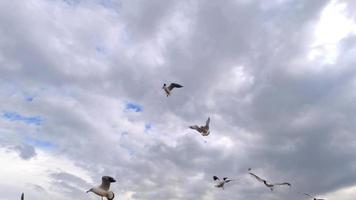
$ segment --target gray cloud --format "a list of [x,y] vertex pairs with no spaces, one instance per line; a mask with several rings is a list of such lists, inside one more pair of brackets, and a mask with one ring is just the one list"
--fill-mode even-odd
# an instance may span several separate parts
[[[1,2],[0,23],[5,29],[0,30],[0,72],[2,76],[0,90],[1,110],[14,110],[34,116],[41,116],[44,120],[40,127],[35,128],[0,120],[3,136],[2,146],[13,145],[27,137],[50,141],[56,148],[47,153],[53,156],[64,156],[88,173],[93,182],[99,180],[102,175],[115,176],[119,181],[111,186],[120,199],[130,192],[133,199],[301,199],[296,192],[301,191],[324,195],[356,185],[356,177],[352,175],[355,167],[354,151],[355,81],[355,35],[351,33],[342,39],[338,45],[339,53],[334,63],[324,63],[321,56],[318,60],[308,60],[320,14],[330,1],[289,0],[285,1],[154,1],[55,1],[31,0],[30,3]],[[61,171],[49,174],[49,192],[65,192],[59,199],[78,198],[91,198],[81,192],[92,184],[71,172]],[[292,189],[279,189],[272,193],[248,176],[247,167],[252,167],[260,175],[274,181],[286,180],[293,183]],[[209,116],[211,117],[211,136],[203,138],[187,128],[190,124],[201,123]],[[223,191],[213,187],[212,175],[235,177],[240,180]],[[175,91],[171,97],[166,98],[161,88],[163,83],[179,82],[185,87]],[[37,154],[32,146],[19,146],[15,148],[25,160]],[[125,112],[126,102],[133,102],[143,106],[143,112]],[[30,94],[36,90],[36,100],[29,102],[23,101],[22,93]],[[353,3],[345,2],[347,15],[352,16]],[[144,131],[147,123],[153,124],[149,133]],[[27,127],[29,134],[23,134]]]
[[23,159],[28,160],[36,156],[37,154],[36,155],[36,150],[33,146],[26,144],[21,144],[23,145],[18,145],[12,148],[19,154],[19,156]]

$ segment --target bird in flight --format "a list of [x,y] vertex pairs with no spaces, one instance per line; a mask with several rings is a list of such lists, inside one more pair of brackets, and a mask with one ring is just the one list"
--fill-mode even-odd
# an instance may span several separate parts
[[167,96],[167,97],[171,95],[171,91],[175,88],[180,88],[184,86],[181,85],[176,83],[172,83],[167,87],[168,86],[164,83],[163,87],[162,87],[164,90]]
[[189,128],[193,129],[199,132],[199,134],[200,132],[202,136],[206,136],[210,134],[209,126],[210,122],[210,117],[209,117],[206,122],[205,126],[200,126],[196,125],[192,126],[189,126]]
[[21,196],[21,200],[24,200],[24,193],[22,193]]
[[224,186],[227,182],[228,183],[232,181],[234,181],[236,180],[228,179],[228,177],[224,177],[221,181],[219,178],[220,177],[214,176],[213,177],[213,178],[216,183],[215,187],[222,188],[224,191]]
[[[270,188],[270,189],[272,192],[275,186],[280,186],[284,185],[291,186],[291,184],[287,182],[279,183],[272,183],[274,184],[269,183],[265,180],[261,178],[255,174],[251,172],[248,173],[255,178],[260,182],[264,183],[265,186],[269,188]],[[250,168],[249,171],[251,170]]]
[[314,200],[326,200],[324,199],[320,199],[315,197],[311,195],[306,193],[301,193],[307,196],[312,198]]
[[90,192],[92,192],[102,197],[100,198],[103,200],[103,197],[105,197],[109,200],[113,200],[115,195],[114,194],[112,191],[109,191],[111,182],[112,183],[117,181],[113,178],[109,176],[103,176],[101,185],[92,188],[87,191],[87,193]]

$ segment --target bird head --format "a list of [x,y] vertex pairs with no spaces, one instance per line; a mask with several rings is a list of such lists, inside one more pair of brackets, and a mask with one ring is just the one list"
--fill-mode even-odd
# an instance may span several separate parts
[[106,181],[111,182],[109,183],[115,182],[117,181],[113,178],[109,176],[103,176],[103,179]]

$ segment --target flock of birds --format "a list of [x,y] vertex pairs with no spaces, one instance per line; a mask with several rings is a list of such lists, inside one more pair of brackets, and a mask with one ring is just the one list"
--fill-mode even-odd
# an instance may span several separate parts
[[[103,198],[107,198],[107,200],[113,200],[115,196],[114,192],[110,191],[110,184],[116,182],[116,180],[109,176],[103,176],[101,184],[98,186],[90,188],[87,193],[91,192],[99,196],[103,200]],[[287,186],[291,187],[291,184],[288,182],[275,183],[271,183],[264,179],[253,173],[251,168],[249,167],[248,172],[253,178],[262,183],[268,188],[273,191],[276,186]],[[210,122],[210,118],[209,116],[204,125],[199,126],[195,125],[189,126],[189,128],[197,131],[203,136],[207,136],[210,134],[210,130],[209,126]],[[214,175],[213,179],[215,183],[215,187],[224,189],[225,184],[229,183],[237,179],[230,179],[227,177],[223,177],[221,180],[218,176]],[[171,83],[168,87],[165,83],[162,88],[165,92],[167,97],[171,95],[173,88],[182,88],[183,86],[179,84],[175,83]],[[298,192],[298,193],[306,196],[314,200],[326,200],[324,199],[317,198],[309,194],[305,193]],[[21,200],[24,200],[24,192],[21,195]]]

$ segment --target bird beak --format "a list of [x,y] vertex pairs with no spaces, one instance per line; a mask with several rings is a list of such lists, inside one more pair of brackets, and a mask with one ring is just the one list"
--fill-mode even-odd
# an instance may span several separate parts
[[86,193],[91,192],[91,190],[87,190],[89,191],[86,191]]

